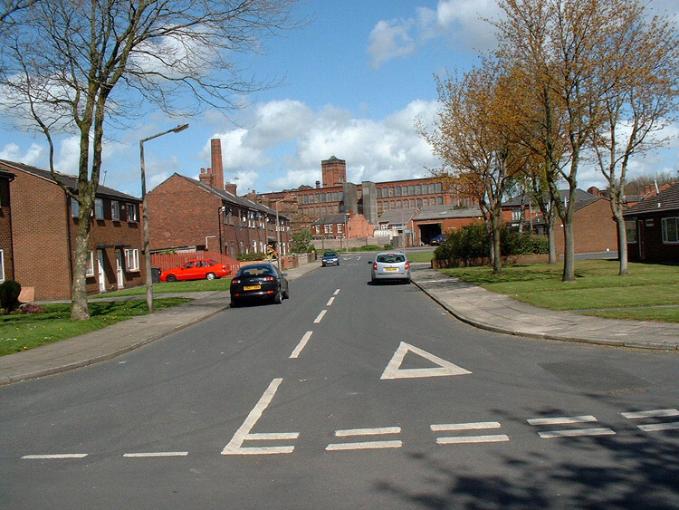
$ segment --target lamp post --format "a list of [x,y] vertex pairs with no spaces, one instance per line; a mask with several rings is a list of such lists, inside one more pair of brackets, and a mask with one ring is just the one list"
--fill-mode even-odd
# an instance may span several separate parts
[[220,249],[219,247],[220,255],[224,254],[223,253],[223,250],[222,231],[221,225],[223,221],[223,216],[225,212],[225,206],[220,206],[218,209],[218,221],[219,237]]
[[145,262],[146,282],[146,300],[149,313],[153,312],[153,293],[151,269],[151,260],[149,250],[149,223],[147,202],[146,195],[146,180],[145,171],[144,148],[143,144],[148,141],[170,133],[177,133],[188,128],[190,124],[183,124],[169,130],[150,136],[139,141],[140,151],[141,187],[143,215],[143,250]]
[[278,272],[281,273],[281,245],[280,234],[279,211],[279,204],[280,200],[275,202],[276,224],[276,228],[277,250],[277,262]]

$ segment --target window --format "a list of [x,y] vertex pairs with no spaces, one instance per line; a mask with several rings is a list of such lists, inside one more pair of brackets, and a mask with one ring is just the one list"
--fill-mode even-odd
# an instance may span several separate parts
[[125,257],[126,269],[129,271],[139,271],[140,266],[139,265],[139,249],[124,249]]
[[127,204],[127,214],[128,222],[137,222],[138,220],[138,212],[137,205],[135,204]]
[[332,232],[332,226],[331,224],[328,224],[324,225],[324,233],[327,234],[331,234]]
[[398,185],[395,189],[395,196],[400,197],[402,193],[402,188],[399,186]]
[[77,218],[79,217],[80,209],[80,205],[78,201],[74,198],[72,196],[70,201],[71,209],[71,214],[73,218]]
[[94,253],[93,251],[89,251],[86,268],[86,277],[93,277],[95,276],[94,269]]
[[637,243],[637,229],[635,220],[631,220],[629,221],[625,221],[625,227],[626,233],[627,243]]
[[339,233],[343,233],[343,224],[337,224],[337,232]]
[[520,210],[513,210],[512,213],[512,220],[515,221],[520,221],[522,218],[522,211]]
[[4,265],[4,250],[0,250],[0,282],[4,282],[5,278]]
[[95,218],[98,220],[103,220],[104,218],[104,209],[103,200],[100,198],[95,198]]
[[667,218],[662,218],[662,237],[663,243],[670,244],[679,243],[679,217],[669,217]]
[[115,221],[119,221],[120,219],[120,209],[119,202],[115,201],[111,201],[111,219]]
[[415,188],[415,194],[418,195],[422,194],[421,186],[420,185],[416,185]]

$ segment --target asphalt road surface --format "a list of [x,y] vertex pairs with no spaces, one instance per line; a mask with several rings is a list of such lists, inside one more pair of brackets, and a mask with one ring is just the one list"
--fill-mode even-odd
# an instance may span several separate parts
[[111,361],[56,376],[0,388],[0,509],[207,509],[218,509],[679,508],[679,355],[517,338],[481,331],[455,320],[413,285],[369,285],[369,254],[344,256],[340,267],[320,268],[291,283],[291,299],[283,303],[230,309],[201,323]]

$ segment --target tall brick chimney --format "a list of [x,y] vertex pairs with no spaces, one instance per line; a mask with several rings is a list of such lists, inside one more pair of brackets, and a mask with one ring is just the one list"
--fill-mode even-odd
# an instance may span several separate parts
[[224,177],[221,147],[221,139],[211,139],[211,165],[213,179],[212,180],[212,184],[215,189],[224,190]]
[[330,159],[321,161],[322,173],[322,183],[323,187],[336,186],[346,182],[346,161],[337,158],[333,155]]
[[224,189],[228,192],[235,196],[237,196],[237,184],[228,182],[230,183],[225,183]]

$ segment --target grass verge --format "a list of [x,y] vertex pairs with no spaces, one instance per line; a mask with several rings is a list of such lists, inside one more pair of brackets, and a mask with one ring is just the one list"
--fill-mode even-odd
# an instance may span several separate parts
[[[70,319],[70,304],[52,304],[43,306],[45,313],[27,314],[17,313],[0,316],[0,356],[22,351],[100,329],[135,316],[147,314],[146,301],[139,300],[122,302],[89,302],[90,319],[86,321],[74,321]],[[158,310],[175,306],[188,302],[189,298],[167,298],[154,300],[154,307]]]
[[483,287],[491,291],[508,295],[517,300],[541,307],[557,310],[569,310],[594,316],[623,319],[656,320],[679,323],[679,266],[630,263],[630,274],[622,277],[618,276],[618,261],[591,260],[576,262],[576,282],[561,282],[562,265],[551,266],[546,264],[507,267],[498,275],[494,275],[488,267],[457,268],[441,270],[446,274]]
[[411,251],[407,252],[408,259],[412,262],[421,263],[425,262],[429,263],[434,256],[433,250],[429,251]]
[[[159,294],[191,292],[216,291],[221,291],[228,292],[231,280],[231,278],[222,278],[213,280],[198,280],[170,282],[161,282],[153,284],[154,295]],[[99,297],[140,296],[145,296],[146,292],[146,288],[145,285],[134,287],[117,291],[110,292],[96,296]]]

